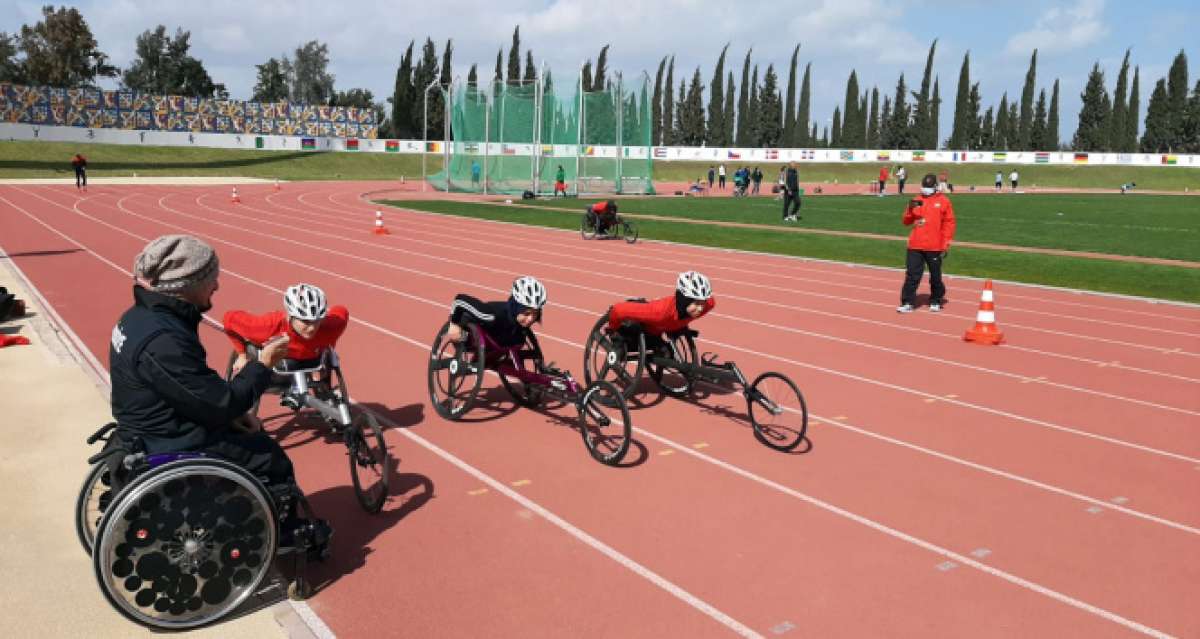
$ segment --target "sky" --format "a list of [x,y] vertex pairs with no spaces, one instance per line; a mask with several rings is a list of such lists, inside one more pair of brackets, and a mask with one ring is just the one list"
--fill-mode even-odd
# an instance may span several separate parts
[[[939,41],[934,66],[943,99],[939,138],[948,138],[963,53],[970,51],[972,81],[979,81],[985,107],[999,103],[1002,92],[1019,99],[1032,50],[1038,48],[1037,86],[1049,91],[1055,78],[1061,81],[1060,135],[1067,142],[1074,133],[1084,85],[1093,63],[1099,62],[1111,92],[1125,51],[1131,50],[1131,63],[1141,67],[1141,119],[1156,79],[1164,77],[1175,54],[1183,49],[1190,61],[1189,87],[1200,74],[1200,48],[1194,26],[1200,22],[1200,3],[1187,0],[1108,1],[1102,0],[989,1],[871,0],[796,0],[737,9],[738,3],[703,0],[488,0],[423,0],[87,0],[73,3],[88,22],[102,50],[121,68],[131,64],[137,35],[160,24],[191,31],[192,55],[204,63],[214,81],[224,83],[234,98],[249,98],[255,81],[255,65],[291,52],[312,38],[328,44],[336,89],[368,88],[380,102],[391,94],[398,61],[410,41],[433,38],[440,56],[447,39],[454,40],[453,71],[464,78],[471,64],[478,63],[482,77],[490,77],[498,49],[509,47],[514,26],[520,25],[522,54],[532,48],[536,64],[546,63],[558,83],[575,75],[584,59],[594,60],[603,44],[611,44],[608,65],[628,77],[647,72],[652,79],[662,56],[675,55],[677,81],[699,68],[707,85],[722,46],[730,44],[727,65],[739,82],[743,57],[751,47],[762,78],[767,65],[774,64],[785,92],[789,59],[795,44],[800,43],[800,65],[812,63],[813,120],[824,127],[844,98],[846,79],[856,69],[860,86],[892,96],[901,71],[910,86],[919,85],[930,42]],[[42,1],[0,0],[0,32],[12,33],[39,20]]]

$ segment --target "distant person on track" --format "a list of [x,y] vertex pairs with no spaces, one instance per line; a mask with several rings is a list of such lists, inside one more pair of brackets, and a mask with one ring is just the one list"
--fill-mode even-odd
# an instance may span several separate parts
[[1003,182],[1003,175],[1001,171],[997,171],[995,175],[995,180],[994,188],[997,193],[1002,192]]
[[758,195],[760,190],[760,186],[764,176],[764,175],[757,165],[753,170],[751,177],[753,184],[752,195]]
[[87,166],[87,160],[82,154],[76,153],[71,161],[75,176],[77,190],[82,190],[86,192],[87,188],[87,176],[86,172]]
[[1132,190],[1136,187],[1136,182],[1132,182],[1128,183],[1123,183],[1120,188],[1120,193],[1123,195]]
[[903,165],[900,165],[895,172],[895,178],[897,182],[898,194],[903,195],[907,177],[907,172]]
[[478,161],[473,160],[471,166],[471,176],[473,189],[474,188],[479,190],[481,178],[481,168]]
[[713,187],[715,178],[715,169],[711,164],[707,173],[707,177],[708,189],[711,191]]
[[889,177],[889,171],[887,165],[880,167],[878,178],[878,196],[882,198],[885,194],[886,184]]
[[906,276],[901,293],[901,304],[896,311],[900,313],[911,313],[915,307],[917,289],[923,276],[925,266],[929,267],[931,292],[929,300],[929,311],[940,312],[944,304],[945,287],[941,278],[942,263],[954,236],[956,224],[952,205],[946,194],[938,191],[936,177],[930,173],[922,178],[921,194],[908,203],[902,219],[904,225],[913,227],[908,242],[906,266]]
[[1011,192],[1017,192],[1019,181],[1019,176],[1018,171],[1014,168],[1010,174],[1009,178],[1010,180]]
[[784,182],[782,187],[783,197],[783,221],[796,221],[801,218],[798,214],[801,207],[801,203],[799,191],[799,180],[795,162],[789,162],[784,177]]
[[680,273],[677,279],[675,294],[651,301],[642,300],[621,302],[611,306],[606,332],[617,335],[630,344],[636,344],[640,332],[645,335],[647,349],[653,351],[665,346],[664,335],[688,329],[691,323],[709,313],[715,306],[711,284],[707,277],[695,271]]
[[543,309],[547,301],[547,290],[536,278],[524,276],[514,281],[507,301],[483,302],[467,294],[458,294],[452,303],[449,327],[446,336],[449,341],[460,342],[466,338],[466,323],[475,323],[501,347],[519,346],[525,342],[527,334],[532,332],[532,324],[541,321]]
[[562,165],[558,165],[555,178],[554,197],[558,197],[560,195],[565,198],[567,194],[566,194],[565,171]]
[[724,164],[720,164],[718,168],[718,185],[721,190],[725,190],[726,186],[726,168]]
[[939,192],[946,193],[950,193],[949,178],[948,170],[944,169],[938,174],[938,188]]

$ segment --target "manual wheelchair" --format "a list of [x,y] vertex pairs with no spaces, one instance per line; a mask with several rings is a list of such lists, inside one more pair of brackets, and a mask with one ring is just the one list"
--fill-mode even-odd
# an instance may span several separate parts
[[[259,590],[276,557],[292,557],[294,577],[287,589],[289,598],[304,599],[312,593],[304,574],[307,560],[325,560],[329,555],[328,532],[316,525],[306,499],[295,485],[270,485],[234,463],[201,453],[185,452],[146,454],[139,440],[122,441],[114,431],[117,423],[108,423],[87,439],[89,445],[104,440],[104,450],[87,460],[91,467],[76,503],[75,516],[78,538],[92,557],[95,576],[105,597],[122,615],[145,626],[165,630],[183,630],[211,623],[228,615]],[[282,515],[298,507],[309,519],[299,520],[294,529],[283,531]]]
[[583,216],[581,223],[581,235],[585,240],[594,239],[624,239],[627,243],[632,244],[638,240],[638,229],[624,217],[616,214],[603,232],[599,231],[600,223],[599,215],[588,210]]
[[709,352],[699,357],[695,342],[698,332],[688,328],[661,337],[648,335],[637,326],[611,333],[608,327],[609,315],[607,311],[595,324],[584,346],[584,378],[589,384],[596,380],[610,381],[617,387],[623,399],[632,397],[645,371],[666,396],[683,399],[691,395],[694,385],[699,381],[738,388],[747,402],[747,412],[755,437],[767,447],[786,452],[795,449],[805,437],[808,419],[805,399],[794,382],[783,374],[776,372],[762,373],[751,383],[734,362],[718,362],[718,356]]
[[628,451],[632,428],[630,415],[624,399],[617,388],[609,382],[599,381],[583,386],[568,372],[545,363],[539,343],[532,332],[527,332],[525,344],[504,348],[472,322],[466,328],[466,338],[460,343],[445,338],[451,322],[446,322],[438,333],[432,346],[428,371],[428,384],[431,403],[438,414],[448,420],[461,420],[476,402],[485,372],[491,370],[497,374],[507,392],[518,405],[533,408],[547,398],[573,405],[578,412],[579,426],[586,448],[594,459],[608,465],[618,465]]

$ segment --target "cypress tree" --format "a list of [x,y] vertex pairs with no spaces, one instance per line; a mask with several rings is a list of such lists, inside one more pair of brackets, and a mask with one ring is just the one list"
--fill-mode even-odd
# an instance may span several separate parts
[[910,112],[907,102],[907,89],[902,72],[897,83],[896,93],[892,105],[892,111],[887,130],[887,136],[883,142],[885,148],[904,149],[912,148],[910,141]]
[[885,95],[880,115],[878,144],[879,148],[889,148],[890,141],[891,111],[891,104],[890,97]]
[[433,112],[436,104],[437,111],[436,128],[438,135],[447,138],[452,137],[451,122],[446,121],[445,99],[447,95],[444,91],[448,90],[453,80],[452,67],[452,59],[453,49],[452,40],[448,39],[444,47],[439,78],[439,83],[444,90],[434,94],[438,98],[430,102],[430,120],[434,121]]
[[1026,76],[1021,99],[1019,120],[1017,128],[1017,141],[1015,146],[1009,145],[1019,150],[1028,150],[1032,148],[1031,141],[1033,114],[1033,102],[1035,90],[1036,74],[1037,50],[1034,49]]
[[756,63],[753,70],[748,101],[746,122],[747,124],[747,133],[746,146],[758,146],[759,138],[758,122],[759,112],[759,97],[758,66]]
[[1182,49],[1174,59],[1168,73],[1167,89],[1168,105],[1168,129],[1170,137],[1170,145],[1172,149],[1178,148],[1184,137],[1183,127],[1187,105],[1187,99],[1189,90],[1187,60],[1185,54]]
[[1036,105],[1031,125],[1030,145],[1032,150],[1041,151],[1050,150],[1046,137],[1046,130],[1047,106],[1045,89],[1040,91]]
[[860,139],[862,148],[869,148],[866,143],[868,130],[869,126],[867,121],[868,109],[868,94],[864,91],[858,104],[857,112],[861,117],[858,118],[858,129],[861,133]]
[[507,84],[512,85],[519,84],[521,76],[520,55],[519,50],[520,46],[519,25],[514,28],[511,48],[509,52],[507,67]]
[[1047,117],[1047,125],[1045,137],[1050,150],[1056,150],[1060,148],[1061,143],[1059,129],[1059,80],[1056,78],[1052,91],[1052,95],[1049,110]]
[[970,103],[970,93],[971,87],[969,69],[969,50],[964,56],[957,88],[955,110],[951,136],[948,142],[948,147],[952,149],[960,149],[967,148],[967,142],[970,138],[968,120],[978,116],[969,115]]
[[776,147],[781,145],[783,141],[783,113],[777,78],[773,65],[769,65],[766,72],[762,89],[760,93],[758,125],[759,133],[759,146],[766,147]]
[[814,123],[811,128],[811,132],[805,136],[809,146],[815,146],[819,138],[817,132],[817,125]]
[[532,56],[531,50],[526,50],[526,59],[523,80],[527,85],[535,81],[537,76],[537,71]]
[[1006,150],[1010,148],[1010,144],[1007,136],[1009,128],[1008,121],[1008,115],[1009,111],[1007,98],[1007,94],[1004,93],[996,112],[993,139],[996,150]]
[[869,149],[879,148],[880,144],[879,111],[879,94],[877,86],[871,89],[870,108],[868,118],[865,147]]
[[840,107],[836,107],[832,117],[832,130],[829,139],[830,148],[841,148],[841,116]]
[[938,149],[940,110],[941,102],[938,77],[935,77],[932,97],[930,106],[929,131],[924,148],[933,149]]
[[932,80],[932,66],[936,50],[937,40],[934,40],[930,47],[919,92],[913,94],[916,101],[911,113],[912,121],[907,133],[908,146],[901,148],[928,148],[925,143],[929,138],[931,127],[931,116],[932,106],[930,98]]
[[1184,136],[1180,150],[1187,153],[1195,153],[1200,152],[1200,79],[1195,85],[1191,96],[1188,101],[1183,130]]
[[1104,86],[1104,75],[1097,62],[1093,67],[1081,98],[1082,102],[1077,130],[1072,142],[1074,150],[1083,151],[1106,151],[1109,138],[1107,130],[1111,114],[1108,96]]
[[691,84],[687,92],[685,102],[681,109],[681,123],[684,134],[683,144],[691,146],[699,146],[705,141],[705,119],[703,99],[704,87],[702,83],[699,67],[697,67],[694,73]]
[[726,136],[724,129],[725,118],[723,110],[725,94],[723,83],[725,74],[724,65],[729,44],[727,43],[723,48],[719,56],[712,78],[709,89],[708,121],[707,142],[708,146],[720,146],[725,144]]
[[606,76],[607,70],[607,55],[610,45],[606,44],[601,49],[596,62],[595,70],[591,86],[593,91],[599,92],[607,90],[607,80]]
[[793,52],[790,62],[788,83],[785,106],[784,121],[783,146],[792,147],[799,147],[799,131],[796,119],[796,85],[797,81],[796,72],[800,44],[798,43]]
[[1019,112],[1018,103],[1014,101],[1009,103],[1008,127],[1006,137],[1009,140],[1018,140]]
[[971,88],[968,101],[964,134],[964,148],[969,149],[981,148],[979,144],[979,139],[981,126],[980,115],[980,109],[982,104],[982,100],[979,89],[979,84],[977,81]]
[[688,144],[684,126],[687,94],[686,93],[686,79],[681,78],[677,103],[678,107],[675,111],[675,117],[673,131],[673,145],[684,145]]
[[666,62],[666,56],[659,63],[657,71],[652,101],[652,114],[651,118],[652,134],[652,145],[663,145],[662,135],[663,101],[663,78]]
[[677,139],[676,134],[675,117],[673,101],[674,90],[673,73],[675,58],[671,56],[668,68],[663,98],[662,117],[662,136],[664,145],[675,145]]
[[1141,141],[1141,151],[1146,153],[1170,152],[1172,140],[1170,129],[1170,108],[1166,80],[1159,78],[1149,99],[1144,131]]
[[497,54],[493,82],[495,84],[501,83],[504,79],[502,71],[503,48],[501,47]]
[[393,136],[403,139],[411,139],[415,137],[412,125],[413,121],[412,111],[415,93],[412,81],[412,66],[414,41],[410,41],[406,51],[402,57],[396,75],[392,105],[391,124]]
[[722,144],[725,146],[729,146],[733,144],[733,140],[736,112],[734,78],[731,70],[727,74],[725,101],[723,110],[725,138]]
[[848,78],[844,97],[842,126],[839,131],[835,126],[834,137],[840,145],[846,148],[861,148],[865,143],[860,139],[865,137],[865,133],[860,135],[860,129],[862,118],[859,113],[859,89],[856,72],[853,68]]
[[1130,52],[1127,48],[1118,76],[1113,98],[1113,105],[1109,131],[1109,148],[1118,152],[1131,152],[1133,149],[1126,149],[1127,135],[1127,97],[1126,99]]
[[800,100],[797,115],[797,125],[798,133],[804,137],[796,142],[801,146],[815,144],[816,138],[816,124],[812,122],[812,132],[809,134],[810,116],[810,100],[811,96],[810,85],[810,79],[811,63],[806,65],[801,86]]
[[1140,97],[1139,90],[1139,68],[1135,66],[1134,75],[1130,92],[1126,120],[1125,147],[1134,152],[1138,147],[1138,132],[1140,123],[1139,116],[1139,103]]
[[748,138],[748,130],[747,119],[749,111],[749,103],[750,65],[752,49],[749,49],[746,54],[743,66],[741,82],[739,92],[737,119],[737,129],[735,137],[735,145],[739,147],[743,147],[747,146]]
[[975,147],[980,149],[999,148],[994,134],[993,107],[988,107],[982,119],[978,128],[978,135]]
[[824,127],[821,139],[821,148],[832,148],[831,145],[829,127]]

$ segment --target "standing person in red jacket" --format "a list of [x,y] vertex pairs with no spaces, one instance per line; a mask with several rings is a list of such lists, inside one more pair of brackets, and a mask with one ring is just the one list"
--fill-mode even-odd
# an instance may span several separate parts
[[613,305],[609,313],[608,332],[622,335],[627,341],[636,342],[637,331],[644,332],[647,342],[647,349],[652,351],[664,345],[662,336],[686,329],[692,321],[704,316],[715,307],[710,280],[702,274],[692,271],[678,275],[675,294],[652,301],[628,301]]
[[881,198],[884,195],[887,181],[889,177],[889,172],[888,167],[885,165],[879,169],[878,184],[878,194]]
[[[246,342],[260,345],[279,335],[287,335],[290,339],[285,358],[297,360],[311,360],[320,357],[322,351],[335,345],[348,324],[349,314],[347,308],[339,305],[329,308],[324,292],[316,286],[302,283],[288,287],[284,296],[284,311],[274,311],[261,315],[235,310],[226,312],[223,318],[225,331],[238,355],[232,368],[235,374],[250,361],[246,352]],[[251,419],[251,427],[257,430],[262,424]]]
[[72,166],[75,174],[77,190],[81,189],[86,192],[87,186],[87,178],[86,174],[87,162],[86,158],[80,153],[76,153],[71,161]]
[[908,241],[906,277],[901,294],[901,303],[896,312],[907,313],[914,311],[916,292],[922,278],[925,266],[929,266],[931,291],[930,300],[930,312],[939,312],[944,304],[945,289],[941,275],[942,262],[954,236],[956,224],[952,205],[946,194],[938,191],[936,176],[927,173],[922,180],[921,195],[909,202],[902,219],[904,225],[913,227]]

